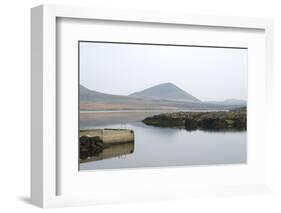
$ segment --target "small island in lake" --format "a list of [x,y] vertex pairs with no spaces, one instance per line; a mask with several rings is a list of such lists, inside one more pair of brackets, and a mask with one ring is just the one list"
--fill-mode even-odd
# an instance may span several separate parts
[[247,116],[246,107],[241,108],[228,111],[204,112],[178,112],[164,113],[145,118],[142,122],[148,125],[162,127],[183,128],[187,130],[197,130],[197,129],[213,131],[242,130],[246,130]]

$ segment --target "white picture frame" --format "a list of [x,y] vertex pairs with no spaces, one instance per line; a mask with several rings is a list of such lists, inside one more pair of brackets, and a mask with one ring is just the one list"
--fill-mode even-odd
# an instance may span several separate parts
[[[251,184],[246,181],[232,181],[219,185],[200,185],[199,181],[192,187],[181,187],[171,184],[164,188],[165,182],[159,183],[156,188],[139,190],[129,189],[122,192],[123,196],[113,192],[111,197],[105,193],[101,196],[84,194],[61,194],[59,188],[62,180],[59,175],[62,169],[58,162],[60,158],[58,150],[57,114],[58,100],[57,89],[60,83],[57,78],[57,53],[58,45],[57,41],[58,29],[57,21],[61,18],[65,19],[96,20],[138,23],[152,23],[156,25],[179,26],[195,26],[224,29],[228,31],[237,30],[257,30],[263,32],[264,49],[263,56],[264,64],[261,75],[265,75],[265,79],[260,78],[259,81],[263,81],[265,87],[261,89],[265,96],[263,100],[264,108],[259,110],[270,110],[273,103],[272,87],[273,77],[273,21],[269,19],[232,17],[219,17],[213,16],[157,13],[137,11],[129,11],[68,6],[42,5],[31,9],[31,60],[31,95],[32,99],[31,108],[31,176],[31,199],[32,203],[43,208],[50,207],[86,205],[101,203],[107,203],[149,200],[160,200],[202,196],[214,196],[239,194],[248,194],[270,192],[270,183],[268,178],[261,178]],[[183,168],[165,168],[161,169],[140,170],[106,171],[110,175],[118,174],[120,178],[127,176],[147,178],[147,176],[152,174],[157,178],[166,173],[172,172],[179,176],[182,172]],[[269,168],[264,158],[265,150],[260,160],[263,164],[262,168],[257,168],[256,174],[263,173],[263,177],[270,177],[270,172],[264,168]],[[264,129],[270,129],[271,113],[265,115]],[[264,133],[262,147],[270,145],[269,137]],[[212,168],[199,168],[209,172],[216,171]],[[83,177],[95,174],[83,173]],[[253,83],[259,79],[252,79]],[[196,170],[196,168],[189,168],[189,170]],[[175,174],[168,177],[175,178]],[[96,175],[103,179],[104,176]],[[230,172],[234,172],[233,167]],[[196,175],[192,178],[196,179]],[[74,188],[70,190],[78,190]]]

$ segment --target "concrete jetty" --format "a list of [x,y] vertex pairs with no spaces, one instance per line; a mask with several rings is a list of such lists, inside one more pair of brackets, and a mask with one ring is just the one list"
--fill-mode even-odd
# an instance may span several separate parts
[[125,143],[134,141],[134,131],[129,129],[91,129],[89,130],[80,130],[80,137],[85,136],[91,138],[95,137],[99,137],[102,142],[106,144],[112,144],[121,143]]
[[79,152],[80,164],[85,162],[105,159],[132,153],[134,149],[134,131],[127,129],[92,129],[88,130],[80,130]]

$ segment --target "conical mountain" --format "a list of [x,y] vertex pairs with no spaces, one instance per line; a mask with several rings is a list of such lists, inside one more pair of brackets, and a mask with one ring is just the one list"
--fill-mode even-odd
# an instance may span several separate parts
[[130,97],[146,98],[155,99],[169,100],[176,101],[198,102],[200,101],[200,100],[188,93],[182,89],[171,83],[163,83],[158,85],[157,85],[138,92],[136,92],[130,95]]

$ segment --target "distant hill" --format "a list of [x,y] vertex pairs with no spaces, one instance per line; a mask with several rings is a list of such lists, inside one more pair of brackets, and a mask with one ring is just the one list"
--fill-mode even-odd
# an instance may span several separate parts
[[224,100],[225,105],[226,104],[239,105],[245,105],[248,103],[244,100],[238,99],[228,99]]
[[246,106],[247,104],[248,103],[244,100],[236,99],[227,99],[223,101],[208,101],[207,103],[217,104],[222,105],[235,105]]
[[107,102],[111,103],[118,102],[118,103],[127,102],[131,100],[131,98],[126,96],[117,95],[113,95],[99,92],[92,90],[89,89],[81,85],[80,86],[80,101],[85,102]]
[[177,101],[198,102],[200,102],[200,100],[183,90],[175,85],[171,83],[163,83],[138,92],[136,92],[128,96],[133,97],[145,98],[156,99],[168,100]]
[[[79,90],[80,94],[79,99],[80,97],[80,110],[147,110],[212,110],[218,110],[233,109],[234,105],[220,104],[212,103],[200,101],[194,97],[172,84],[168,83],[169,84],[162,84],[137,93],[134,93],[128,96],[107,94],[89,89],[81,85]],[[145,94],[150,94],[150,96],[146,95],[139,95],[143,92]]]

